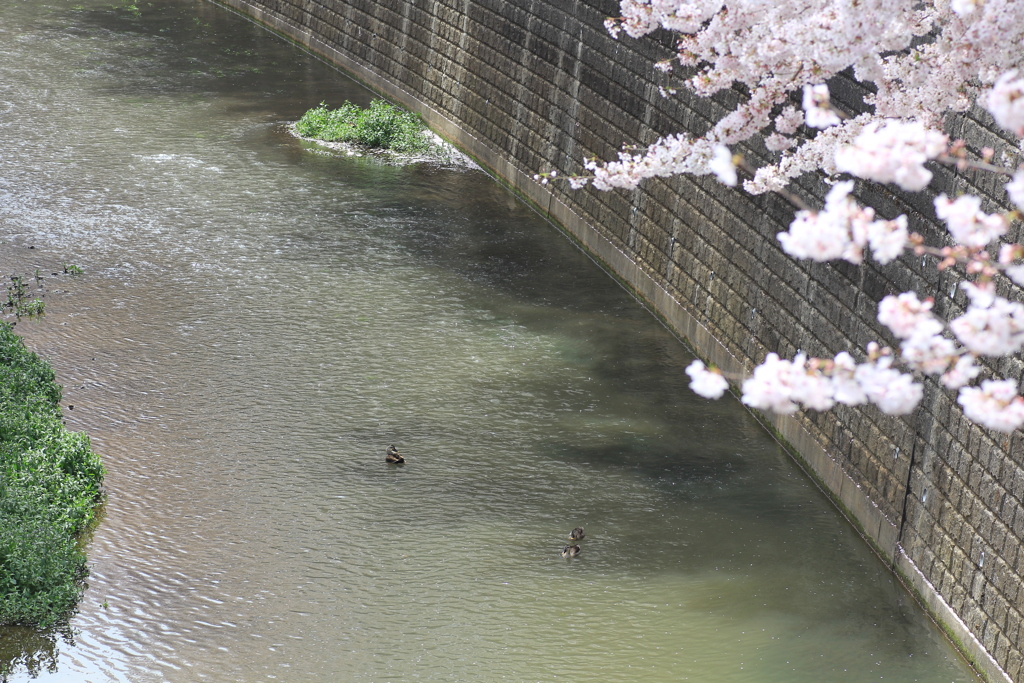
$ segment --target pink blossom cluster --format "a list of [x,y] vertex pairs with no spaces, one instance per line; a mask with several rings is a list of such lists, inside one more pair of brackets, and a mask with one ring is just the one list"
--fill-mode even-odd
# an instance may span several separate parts
[[728,381],[717,369],[709,369],[699,360],[695,360],[684,370],[691,378],[690,388],[696,393],[706,398],[717,399],[721,397],[728,388]]
[[[740,84],[751,94],[723,117],[703,136],[708,142],[732,145],[760,134],[779,160],[758,170],[759,177],[745,182],[746,190],[756,193],[775,190],[806,170],[811,159],[821,159],[820,169],[834,173],[833,157],[866,122],[891,120],[938,129],[946,112],[966,110],[978,99],[1006,129],[1024,133],[1024,81],[1013,70],[1023,62],[1019,48],[1024,37],[1024,3],[1008,0],[859,0],[781,0],[769,4],[759,0],[620,0],[621,17],[605,22],[614,37],[622,31],[635,39],[660,28],[679,35],[674,61],[693,70],[684,86],[704,97]],[[824,83],[847,68],[875,91],[863,99],[875,110],[866,117],[846,118],[833,104]],[[791,109],[786,105],[792,94],[802,92],[807,128],[795,138]],[[907,187],[926,181],[919,165],[908,165]],[[668,72],[672,63],[663,60],[658,67]],[[824,131],[840,128],[824,138]]]
[[798,211],[787,232],[778,233],[778,238],[784,250],[796,258],[809,258],[819,262],[839,258],[858,264],[862,262],[864,248],[870,245],[874,258],[882,264],[890,262],[902,253],[908,240],[907,221],[904,215],[890,221],[874,220],[874,210],[869,207],[860,207],[849,195],[854,186],[854,181],[845,181],[836,184],[827,196],[824,209],[819,212],[804,210]]
[[931,312],[934,302],[931,298],[920,301],[914,292],[906,292],[896,296],[890,295],[883,298],[878,307],[878,320],[892,331],[895,336],[902,339],[906,339],[917,333],[924,332],[930,334],[934,334],[942,331],[943,326]]
[[1014,174],[1011,181],[1004,186],[1010,199],[1018,208],[1024,210],[1024,170],[1018,169]]
[[964,409],[964,414],[970,419],[991,429],[1003,432],[1011,432],[1024,425],[1024,398],[1016,394],[1016,382],[1010,380],[986,380],[981,383],[981,387],[966,387],[959,392],[958,401]]
[[[694,140],[683,134],[663,138],[651,145],[642,153],[620,152],[618,161],[603,163],[592,160],[585,161],[585,168],[594,174],[589,180],[599,190],[609,190],[615,188],[634,189],[642,179],[655,177],[665,177],[687,173],[698,175],[715,174],[725,185],[736,185],[737,175],[733,157],[726,146],[703,139]],[[585,179],[579,178],[572,186],[579,187]]]
[[[850,137],[848,130],[833,135],[831,145],[815,129],[858,128],[871,120],[855,124],[834,106],[824,83],[847,68],[874,91],[864,103],[875,108],[868,118],[875,121],[892,120],[938,129],[946,112],[967,110],[983,92],[980,102],[1009,130],[1024,132],[1024,80],[1011,71],[1023,61],[1019,48],[1024,37],[1024,3],[1008,0],[864,0],[780,0],[770,3],[759,0],[620,0],[621,17],[605,22],[614,37],[624,32],[635,39],[660,28],[679,35],[674,61],[693,70],[684,85],[703,97],[741,85],[751,94],[707,131],[706,140],[731,146],[758,134],[770,140],[769,149],[780,155],[777,163],[764,167],[760,182],[748,183],[748,191],[763,192],[803,171],[802,164],[785,164],[788,157],[815,143],[823,149],[811,155],[831,158]],[[802,92],[807,128],[795,139],[786,105],[792,94]],[[922,173],[907,182],[920,184]]]
[[835,155],[836,169],[859,177],[885,183],[892,182],[907,190],[916,191],[922,190],[931,181],[932,173],[923,166],[928,161],[935,158],[946,150],[947,136],[928,129],[921,123],[895,121],[875,122],[866,125],[851,145],[840,148]]
[[1002,214],[986,214],[980,211],[981,199],[973,195],[964,195],[952,202],[944,193],[933,201],[937,216],[946,222],[949,230],[956,242],[965,246],[979,248],[983,247],[1005,234],[1008,227],[1007,219]]
[[1024,265],[1014,263],[1024,256],[1024,248],[1020,245],[1003,244],[1000,248],[998,262],[1003,267],[1005,274],[1013,280],[1018,285],[1024,286]]
[[840,124],[842,120],[831,106],[830,93],[826,84],[803,85],[803,108],[806,114],[806,124],[813,128],[824,128]]
[[984,104],[998,124],[1020,136],[1024,136],[1024,78],[1019,77],[1017,70],[1013,69],[1003,74],[997,79],[992,88],[984,97]]
[[945,325],[930,312],[934,303],[931,298],[920,301],[915,293],[907,292],[896,296],[890,295],[883,298],[878,307],[878,320],[892,331],[895,336],[901,340],[901,360],[911,369],[930,375],[942,375],[941,380],[947,388],[957,389],[975,378],[981,370],[974,363],[974,355],[968,355],[950,339],[944,336]]
[[994,294],[991,287],[980,287],[964,282],[963,287],[972,301],[964,314],[950,321],[949,327],[963,345],[976,354],[994,356],[1010,355],[1018,352],[1024,345],[1024,305],[1010,301]]
[[821,411],[831,409],[837,402],[852,405],[874,403],[885,413],[897,415],[907,414],[915,408],[923,393],[923,386],[913,381],[913,377],[892,368],[893,357],[886,355],[879,355],[866,363],[856,364],[849,354],[842,352],[831,361],[810,360],[801,352],[791,361],[781,359],[777,354],[769,353],[763,363],[756,367],[752,376],[744,381],[742,387],[742,402],[754,408],[788,414],[802,407]]

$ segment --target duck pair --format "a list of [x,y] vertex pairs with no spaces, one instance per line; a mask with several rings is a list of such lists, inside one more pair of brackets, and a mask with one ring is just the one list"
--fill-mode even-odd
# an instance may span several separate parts
[[[560,553],[563,558],[570,558],[578,556],[581,552],[581,547],[577,544],[565,545]],[[570,532],[569,541],[577,541],[582,540],[585,536],[584,529],[581,527],[576,527]]]

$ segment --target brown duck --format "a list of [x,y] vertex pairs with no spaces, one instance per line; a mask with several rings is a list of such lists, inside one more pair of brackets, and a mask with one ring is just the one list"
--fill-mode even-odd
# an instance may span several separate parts
[[385,459],[387,463],[400,464],[405,463],[405,460],[394,445],[390,445],[387,449]]

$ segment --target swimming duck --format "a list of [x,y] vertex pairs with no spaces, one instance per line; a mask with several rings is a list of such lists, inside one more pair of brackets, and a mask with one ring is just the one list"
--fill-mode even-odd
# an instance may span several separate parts
[[564,558],[570,558],[575,557],[579,555],[581,551],[581,547],[578,545],[567,545],[562,548],[561,555]]
[[394,445],[390,445],[386,451],[386,457],[385,459],[387,463],[400,464],[405,463],[405,460]]
[[570,534],[569,539],[573,541],[577,541],[585,538],[584,528],[580,527],[577,527],[572,530]]

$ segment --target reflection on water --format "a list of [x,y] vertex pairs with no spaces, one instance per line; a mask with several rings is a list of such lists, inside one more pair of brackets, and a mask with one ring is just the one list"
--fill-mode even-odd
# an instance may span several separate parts
[[4,627],[0,637],[0,680],[6,680],[15,674],[26,674],[31,678],[36,678],[42,673],[54,674],[58,672],[59,649],[58,642],[62,641],[65,646],[74,647],[74,638],[72,630],[66,624],[52,631],[42,632],[26,627]]
[[[53,272],[65,260],[86,270],[79,278],[48,277],[47,318],[17,327],[59,370],[70,428],[88,430],[108,467],[109,504],[88,548],[93,571],[71,641],[31,640],[15,628],[0,631],[0,656],[20,667],[13,679],[84,681],[285,681],[486,680],[971,681],[972,674],[849,526],[735,401],[707,402],[687,391],[684,348],[562,237],[478,172],[425,166],[402,168],[367,159],[316,154],[280,127],[320,101],[369,103],[372,94],[257,27],[209,3],[168,0],[125,4],[0,1],[0,260],[5,272]],[[581,556],[566,562],[558,553],[577,524],[588,529]],[[384,448],[396,443],[409,461],[401,468],[384,465]]]

